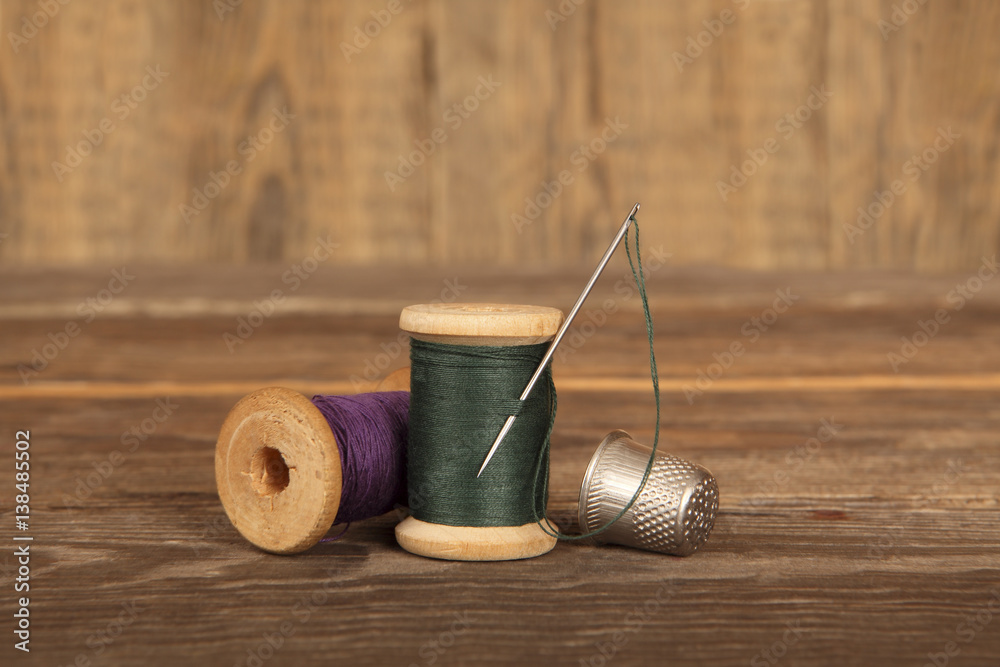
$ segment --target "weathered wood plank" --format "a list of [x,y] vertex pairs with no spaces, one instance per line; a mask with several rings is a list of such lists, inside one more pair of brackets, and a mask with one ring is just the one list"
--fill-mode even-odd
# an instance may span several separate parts
[[[669,450],[711,467],[723,490],[718,527],[703,551],[683,561],[626,549],[562,544],[546,558],[528,562],[489,564],[489,586],[483,586],[484,564],[457,564],[415,558],[394,547],[391,516],[359,524],[341,541],[293,558],[269,557],[246,544],[228,524],[214,495],[211,447],[230,399],[178,399],[175,413],[105,481],[74,496],[81,481],[117,447],[121,431],[149,416],[154,404],[147,399],[68,400],[54,414],[48,401],[19,401],[16,414],[4,403],[3,424],[31,425],[39,464],[35,471],[37,576],[39,590],[34,606],[39,654],[63,663],[88,650],[86,640],[115,621],[124,603],[136,600],[137,617],[106,651],[116,664],[169,663],[192,658],[237,662],[288,619],[296,630],[276,655],[276,664],[289,664],[332,652],[355,664],[424,662],[419,649],[448,629],[456,614],[469,614],[470,626],[444,658],[451,662],[537,660],[549,655],[579,661],[627,629],[628,642],[619,647],[621,664],[646,664],[654,658],[744,662],[782,638],[786,623],[798,623],[808,631],[789,654],[798,665],[827,661],[916,660],[954,638],[954,627],[989,603],[989,586],[997,581],[1000,539],[995,482],[999,462],[993,449],[996,414],[973,431],[957,427],[981,418],[997,398],[928,396],[941,411],[922,410],[915,424],[912,401],[879,396],[878,410],[854,411],[877,396],[720,396],[697,415],[677,412],[663,435]],[[648,440],[648,411],[634,408],[636,396],[604,394],[582,404],[575,395],[565,400],[554,445],[552,511],[557,520],[570,525],[583,467],[609,417]],[[814,434],[819,417],[843,413],[844,430],[797,470],[783,459]],[[983,631],[962,652],[983,659],[1000,649],[995,633]],[[757,486],[778,469],[789,473],[787,482],[764,495]],[[629,617],[662,587],[670,602]],[[958,460],[957,478],[949,484],[946,464]]]
[[[0,381],[19,385],[36,354],[54,352],[52,339],[74,322],[81,331],[36,374],[28,372],[27,381],[190,382],[191,377],[218,383],[281,379],[320,384],[376,379],[378,374],[407,364],[406,338],[399,335],[398,315],[403,306],[437,299],[533,303],[569,309],[587,272],[543,276],[463,269],[447,273],[413,270],[400,273],[324,266],[303,282],[285,267],[235,270],[127,269],[137,278],[109,301],[105,298],[111,271],[1,273],[0,315],[8,322],[0,331]],[[911,375],[932,388],[937,381],[922,376],[955,376],[936,386],[955,386],[1000,368],[999,282],[989,279],[965,299],[956,288],[972,281],[973,274],[912,279],[886,274],[853,275],[765,274],[662,269],[649,274],[660,374],[672,400],[684,400],[683,388],[716,373],[735,342],[745,349],[719,377],[719,384],[765,378],[805,379],[799,386],[831,387],[837,376],[857,377],[858,386],[901,387]],[[557,378],[609,378],[640,382],[648,373],[638,300],[616,266],[603,278],[556,359]],[[888,355],[903,353],[902,338],[913,339],[940,309],[948,319],[929,342],[895,371]],[[797,297],[782,315],[773,311],[777,289]],[[273,306],[273,314],[241,329],[240,322]],[[275,289],[282,291],[280,303],[269,300]],[[298,289],[282,280],[283,274],[299,282]],[[760,386],[781,388],[778,380]],[[162,355],[166,343],[175,353]]]
[[[401,512],[354,525],[344,538],[295,557],[268,556],[246,543],[229,524],[214,492],[213,448],[222,419],[245,388],[287,379],[301,388],[340,386],[396,336],[396,300],[442,289],[439,275],[318,272],[296,296],[318,295],[314,311],[297,305],[274,315],[233,356],[224,351],[220,332],[280,280],[281,272],[149,269],[26,387],[17,377],[15,364],[73,316],[75,304],[108,283],[107,271],[0,272],[0,363],[1,456],[11,456],[14,430],[32,429],[32,653],[13,664],[70,664],[77,659],[126,665],[200,663],[300,664],[333,658],[349,664],[587,664],[613,653],[612,664],[713,663],[812,664],[922,664],[955,641],[961,664],[992,664],[1000,654],[994,593],[1000,597],[999,410],[998,292],[990,281],[897,376],[886,366],[885,353],[946,303],[945,295],[962,277],[756,275],[728,272],[653,272],[663,390],[662,448],[710,468],[720,481],[720,510],[715,531],[701,552],[683,560],[624,548],[563,544],[544,557],[524,562],[458,563],[417,558],[396,547],[391,531]],[[622,427],[643,443],[653,439],[653,405],[644,378],[644,339],[634,301],[622,299],[621,310],[556,367],[561,400],[553,439],[550,514],[566,529],[574,525],[577,493],[588,460],[604,433]],[[715,383],[689,404],[682,389],[740,334],[741,323],[773,302],[774,290],[789,284],[805,295]],[[468,298],[538,301],[538,277],[468,272]],[[566,274],[545,279],[545,296],[572,301],[580,276]],[[151,417],[159,399],[171,412],[141,441],[127,435]],[[9,591],[16,565],[10,552],[0,556],[0,581]],[[0,536],[9,541],[14,515],[3,503]],[[13,613],[11,595],[0,597],[0,614]],[[389,366],[406,363],[402,351]]]
[[[897,3],[697,0],[678,6],[647,0],[629,3],[591,0],[562,17],[558,0],[517,0],[498,5],[447,0],[403,1],[394,15],[378,0],[323,3],[270,0],[239,4],[106,1],[64,5],[38,29],[30,24],[39,7],[35,0],[4,0],[0,28],[7,41],[0,70],[0,260],[17,265],[138,261],[293,261],[310,251],[316,237],[332,236],[352,262],[367,265],[479,262],[570,266],[600,254],[610,225],[636,199],[643,201],[646,225],[671,242],[675,262],[775,269],[873,267],[935,271],[971,268],[1000,244],[996,116],[1000,96],[997,4],[984,0],[923,4],[895,31],[884,31]],[[716,186],[773,137],[781,146],[724,202]],[[860,237],[843,229],[898,179],[907,189]],[[925,171],[906,173],[904,163],[933,145],[938,129],[951,127],[962,136]],[[807,101],[811,87],[826,84],[833,96],[791,132],[777,124]],[[446,116],[492,74],[501,85],[472,109]],[[544,188],[566,170],[573,179],[551,203]],[[604,148],[599,140],[609,118],[627,126]],[[280,132],[270,133],[275,108],[295,115]],[[147,65],[170,74],[143,90]],[[528,212],[534,221],[519,233],[510,216]],[[677,58],[689,48],[694,58],[679,68]],[[52,163],[73,164],[55,174]]]

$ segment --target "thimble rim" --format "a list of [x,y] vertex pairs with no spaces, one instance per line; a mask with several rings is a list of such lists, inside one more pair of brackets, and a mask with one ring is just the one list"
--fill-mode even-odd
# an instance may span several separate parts
[[[632,439],[630,434],[622,429],[617,429],[610,432],[605,436],[592,456],[581,485],[578,503],[578,522],[582,532],[588,532],[592,529],[587,525],[586,516],[588,508],[587,501],[593,477],[603,456],[605,451],[610,443],[623,439]],[[598,535],[593,539],[598,539]]]

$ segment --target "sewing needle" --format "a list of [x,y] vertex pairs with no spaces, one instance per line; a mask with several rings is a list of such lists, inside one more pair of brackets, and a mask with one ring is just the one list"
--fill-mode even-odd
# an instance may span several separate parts
[[[594,286],[626,232],[634,216],[640,208],[640,204],[636,203],[633,207],[618,231],[614,239],[604,254],[597,267],[572,309],[550,344],[544,356],[520,397],[522,403],[526,400],[552,358],[557,347],[568,330],[582,305]],[[514,423],[516,416],[511,414],[506,420],[500,432],[488,453],[477,475],[478,479]]]

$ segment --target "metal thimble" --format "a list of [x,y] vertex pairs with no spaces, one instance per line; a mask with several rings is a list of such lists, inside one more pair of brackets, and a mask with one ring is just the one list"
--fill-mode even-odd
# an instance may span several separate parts
[[[712,529],[718,505],[718,490],[715,478],[707,469],[670,455],[658,454],[655,459],[647,481],[633,506],[605,531],[594,538],[598,542],[617,544],[679,556],[691,555],[706,541]],[[606,435],[591,460],[580,491],[579,520],[583,532],[595,530],[608,523],[626,506],[639,487],[653,448],[634,441],[624,430],[616,430]]]

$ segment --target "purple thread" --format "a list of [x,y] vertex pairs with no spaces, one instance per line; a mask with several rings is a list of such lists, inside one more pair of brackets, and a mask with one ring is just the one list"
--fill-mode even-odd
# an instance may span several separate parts
[[393,509],[397,503],[405,505],[407,500],[406,465],[406,450],[408,431],[409,392],[395,391],[342,396],[315,395],[311,401],[323,414],[335,437],[341,458],[343,484],[340,504],[334,524],[348,523],[381,515]]
[[351,524],[348,522],[340,532],[334,536],[328,536],[323,538],[318,542],[323,543],[327,543],[337,541],[345,535]]

